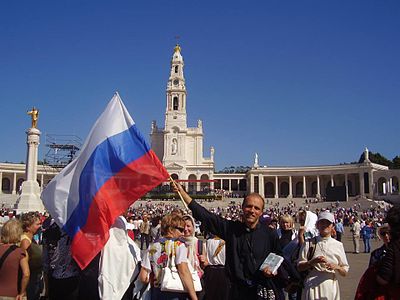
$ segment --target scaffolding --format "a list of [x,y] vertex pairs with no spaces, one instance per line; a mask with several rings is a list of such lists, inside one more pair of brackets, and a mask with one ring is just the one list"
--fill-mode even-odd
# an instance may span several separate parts
[[75,135],[66,135],[46,134],[45,139],[45,145],[48,149],[44,159],[44,163],[54,168],[63,168],[71,162],[75,158],[82,146],[82,139]]

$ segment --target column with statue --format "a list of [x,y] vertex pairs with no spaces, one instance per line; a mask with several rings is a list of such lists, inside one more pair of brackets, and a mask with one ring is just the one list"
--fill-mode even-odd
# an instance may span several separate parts
[[31,128],[27,129],[26,133],[27,135],[27,153],[25,174],[26,180],[22,183],[21,187],[20,194],[17,199],[16,205],[15,207],[18,213],[30,211],[44,211],[44,207],[42,202],[40,198],[40,188],[37,179],[38,145],[39,147],[40,135],[41,133],[37,126],[39,115],[39,110],[34,107],[26,113],[31,116]]

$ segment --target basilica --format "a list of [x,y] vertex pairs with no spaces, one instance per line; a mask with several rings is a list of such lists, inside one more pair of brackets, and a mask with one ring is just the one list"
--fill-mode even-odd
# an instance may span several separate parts
[[[227,174],[215,172],[215,158],[214,148],[207,149],[209,156],[205,157],[203,125],[200,119],[194,127],[188,127],[186,107],[191,104],[187,96],[184,73],[184,61],[181,48],[178,44],[173,51],[167,83],[165,105],[165,118],[163,126],[158,125],[154,120],[151,124],[150,140],[152,148],[160,160],[174,179],[179,181],[192,194],[213,194],[222,192],[228,195],[242,196],[247,193],[256,192],[267,198],[310,198],[347,201],[354,197],[363,197],[376,200],[383,199],[400,199],[399,190],[400,170],[392,170],[385,166],[373,163],[369,159],[368,148],[364,152],[364,161],[360,163],[297,167],[285,167],[259,166],[257,154],[251,169],[244,173],[237,173]],[[0,205],[15,198],[25,177],[25,164],[0,163]],[[37,180],[41,189],[60,171],[45,165],[39,165],[37,169]]]

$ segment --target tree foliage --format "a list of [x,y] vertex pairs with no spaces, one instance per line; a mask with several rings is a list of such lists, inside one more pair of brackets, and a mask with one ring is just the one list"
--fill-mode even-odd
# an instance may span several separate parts
[[236,173],[245,173],[251,169],[251,167],[247,166],[229,166],[231,167],[226,167],[221,170],[215,173],[227,173],[231,174]]
[[[373,152],[369,152],[369,160],[373,163],[374,163],[387,166],[391,169],[400,169],[400,157],[398,156],[394,157],[393,160],[390,160],[385,157],[378,152],[374,153]],[[358,163],[360,163],[364,162],[365,157],[364,152],[361,155],[359,160]]]

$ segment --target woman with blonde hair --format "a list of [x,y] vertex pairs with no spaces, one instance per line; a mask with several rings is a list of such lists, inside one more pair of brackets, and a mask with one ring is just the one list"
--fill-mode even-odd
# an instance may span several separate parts
[[[15,299],[20,300],[25,299],[26,288],[28,284],[30,274],[27,255],[26,251],[17,246],[20,242],[22,231],[21,223],[17,219],[12,219],[5,223],[1,230],[0,259],[0,299]],[[20,267],[22,271],[22,278],[20,282],[18,282],[18,272]],[[18,290],[18,286],[20,286],[20,290]]]
[[27,251],[29,259],[30,278],[27,289],[27,296],[28,300],[35,300],[39,299],[41,291],[43,287],[42,260],[42,251],[41,247],[37,244],[33,237],[41,226],[40,217],[39,213],[35,212],[29,212],[22,215],[21,218],[23,233],[21,236],[21,248]]
[[277,229],[277,233],[279,238],[279,242],[282,250],[290,241],[291,241],[295,239],[297,236],[297,231],[294,227],[294,223],[293,219],[290,215],[286,214],[280,217],[279,222],[279,228]]
[[[197,300],[197,296],[194,288],[193,279],[188,267],[188,256],[187,249],[184,242],[181,238],[184,232],[185,222],[180,216],[171,214],[163,217],[161,224],[161,238],[156,242],[151,244],[149,248],[145,253],[142,262],[142,269],[138,278],[143,282],[147,282],[149,277],[149,273],[151,273],[151,299],[155,300],[182,299],[186,299]],[[185,291],[183,292],[177,292],[161,291],[161,286],[163,269],[167,268],[170,260],[174,260],[180,278]]]

